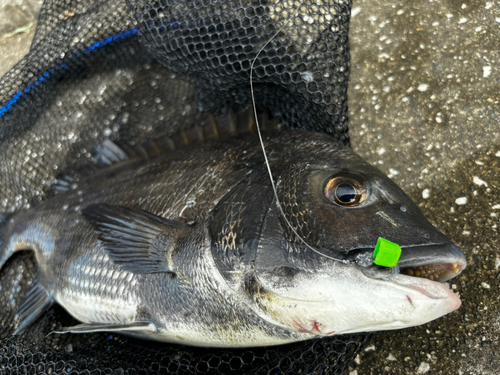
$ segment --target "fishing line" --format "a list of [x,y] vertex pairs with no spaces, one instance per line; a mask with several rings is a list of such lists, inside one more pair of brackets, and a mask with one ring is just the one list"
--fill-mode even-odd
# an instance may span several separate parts
[[251,95],[257,131],[259,138],[269,176],[276,201],[276,203],[284,220],[292,231],[300,240],[304,245],[314,252],[322,256],[335,261],[339,261],[345,263],[349,263],[349,261],[332,257],[322,253],[310,245],[299,235],[286,216],[280,202],[270,166],[261,133],[257,113],[253,84],[253,71],[255,63],[261,53],[283,30],[298,13],[299,8],[298,6],[292,15],[283,25],[261,48],[253,60],[250,69],[250,83]]

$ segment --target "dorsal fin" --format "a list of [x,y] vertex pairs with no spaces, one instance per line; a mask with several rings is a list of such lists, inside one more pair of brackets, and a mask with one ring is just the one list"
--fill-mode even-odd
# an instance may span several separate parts
[[101,165],[108,166],[124,161],[129,160],[129,156],[125,151],[112,141],[108,139],[101,144],[93,151],[92,156],[96,165]]
[[[133,145],[106,140],[91,153],[95,164],[86,166],[72,173],[64,173],[58,176],[52,190],[54,194],[60,194],[78,187],[78,181],[93,175],[96,171],[127,161],[137,159],[147,159],[156,157],[166,152],[182,148],[194,143],[202,142],[208,139],[216,139],[226,136],[248,133],[256,133],[256,122],[252,107],[242,111],[236,112],[231,108],[222,116],[214,116],[209,113],[201,123],[185,130],[180,130],[171,135],[139,144]],[[273,118],[268,110],[264,110],[259,115],[259,124],[262,130],[281,130],[282,124],[279,118]]]
[[[208,139],[216,139],[227,136],[233,136],[238,134],[251,133],[256,133],[257,129],[253,109],[249,108],[245,110],[237,112],[230,108],[224,116],[214,116],[209,113],[201,123],[185,130],[181,130],[168,137],[165,137],[148,142],[149,150],[155,149],[159,153],[175,150],[191,144],[204,141]],[[264,110],[259,115],[259,124],[262,130],[282,130],[283,125],[280,119],[272,116],[268,110]],[[152,156],[151,151],[148,151],[148,155]]]

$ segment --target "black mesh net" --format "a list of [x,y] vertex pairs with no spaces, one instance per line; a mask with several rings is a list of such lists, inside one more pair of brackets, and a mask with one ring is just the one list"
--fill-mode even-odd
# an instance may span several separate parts
[[[0,80],[0,212],[11,212],[36,205],[45,199],[56,176],[62,172],[78,168],[91,161],[91,151],[105,139],[132,144],[167,135],[198,123],[206,111],[221,115],[230,107],[239,110],[250,106],[249,72],[252,61],[263,48],[255,63],[254,78],[256,100],[258,108],[268,108],[290,128],[301,128],[329,133],[349,145],[347,122],[347,85],[349,70],[348,30],[351,0],[161,0],[155,1],[125,0],[51,0],[43,5],[30,53]],[[0,270],[0,338],[0,373],[143,373],[168,372],[174,374],[209,373],[330,374],[341,373],[369,339],[369,335],[348,335],[278,347],[236,350],[195,348],[161,344],[108,334],[78,335],[46,335],[55,328],[73,323],[61,308],[54,307],[22,336],[10,337],[17,324],[16,309],[36,274],[36,264],[29,253],[19,253]]]
[[[236,108],[248,106],[249,100],[248,82],[250,65],[259,50],[263,48],[255,63],[255,76],[256,96],[259,104],[269,107],[288,124],[311,130],[330,132],[343,141],[347,143],[346,90],[349,61],[347,38],[350,3],[346,1],[329,0],[325,1],[248,1],[243,0],[223,1],[167,1],[137,1],[131,8],[144,43],[158,61],[172,70],[183,74],[193,81],[198,89],[201,107],[205,110],[217,113],[229,105]],[[282,30],[270,44],[265,44],[278,30]]]

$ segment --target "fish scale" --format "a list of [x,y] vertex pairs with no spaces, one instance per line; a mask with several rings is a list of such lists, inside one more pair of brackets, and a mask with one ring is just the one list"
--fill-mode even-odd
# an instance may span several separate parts
[[[87,322],[101,321],[107,323],[123,323],[134,319],[140,302],[134,292],[137,280],[133,273],[125,271],[116,266],[110,266],[110,259],[104,254],[99,256],[85,257],[79,258],[69,269],[65,288],[58,290],[57,299],[63,301],[67,309],[81,320]],[[101,305],[105,305],[106,309],[98,310]],[[123,294],[126,285],[128,292]]]

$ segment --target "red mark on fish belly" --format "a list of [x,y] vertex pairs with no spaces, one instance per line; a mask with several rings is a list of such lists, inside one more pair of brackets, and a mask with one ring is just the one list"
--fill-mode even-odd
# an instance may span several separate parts
[[412,306],[413,308],[413,304],[411,298],[407,295],[406,294],[407,299]]
[[321,333],[321,330],[322,324],[316,321],[313,321],[313,326],[311,332],[316,332]]
[[310,324],[306,324],[302,323],[299,319],[295,319],[292,319],[294,326],[294,327],[298,332],[303,333],[313,333],[311,334],[318,333],[322,333],[321,330],[323,326],[324,325],[314,320],[310,323],[312,325],[311,329],[306,327]]
[[292,318],[292,320],[294,327],[298,332],[303,333],[309,332],[301,323],[298,319],[294,318]]

